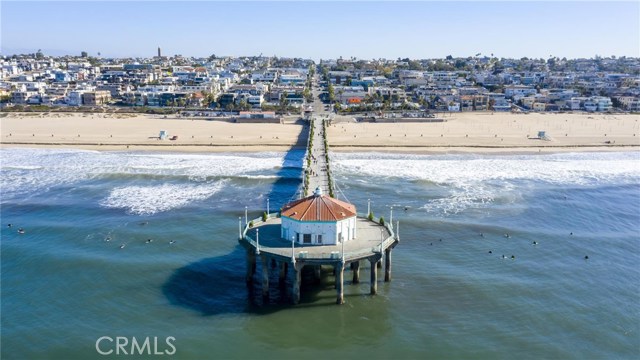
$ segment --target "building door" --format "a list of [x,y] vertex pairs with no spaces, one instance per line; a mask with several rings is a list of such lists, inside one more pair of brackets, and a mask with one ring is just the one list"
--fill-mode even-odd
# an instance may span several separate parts
[[323,240],[322,242],[322,235],[317,235],[317,244],[322,244]]

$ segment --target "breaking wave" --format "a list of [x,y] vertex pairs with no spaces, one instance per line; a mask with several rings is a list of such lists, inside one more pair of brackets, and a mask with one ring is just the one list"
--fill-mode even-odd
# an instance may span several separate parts
[[506,202],[517,197],[534,182],[543,182],[551,185],[592,186],[607,184],[640,184],[640,154],[636,152],[621,152],[619,153],[571,153],[543,155],[426,155],[363,153],[333,154],[334,170],[337,176],[355,177],[359,179],[386,178],[389,182],[398,181],[409,181],[422,183],[425,188],[436,187],[446,189],[446,196],[428,198],[422,207],[428,212],[440,214],[456,213],[471,207],[481,207],[498,199]]
[[156,179],[176,177],[185,177],[191,181],[206,182],[226,177],[245,177],[249,179],[269,179],[277,177],[275,172],[285,166],[294,166],[296,162],[285,158],[285,154],[274,152],[255,154],[232,154],[228,153],[210,154],[125,153],[76,150],[12,148],[0,150],[1,159],[0,182],[3,200],[20,196],[40,194],[55,186],[70,185],[90,179],[102,177],[133,176],[147,177]]
[[183,207],[192,202],[204,200],[214,195],[222,189],[226,181],[222,180],[217,182],[209,184],[164,184],[156,186],[132,186],[118,187],[112,190],[108,197],[100,202],[100,205],[109,208],[116,208],[125,209],[129,214],[144,215],[150,215],[178,208]]

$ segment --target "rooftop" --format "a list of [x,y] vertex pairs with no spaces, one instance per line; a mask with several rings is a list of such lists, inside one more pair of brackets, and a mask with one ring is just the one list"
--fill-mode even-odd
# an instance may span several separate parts
[[285,205],[282,210],[282,216],[301,221],[330,221],[334,222],[355,216],[356,212],[355,206],[346,202],[324,195],[321,190],[317,189],[314,195],[301,199],[295,201]]

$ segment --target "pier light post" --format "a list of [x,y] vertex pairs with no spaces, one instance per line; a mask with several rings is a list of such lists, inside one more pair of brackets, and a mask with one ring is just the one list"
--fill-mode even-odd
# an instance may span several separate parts
[[391,228],[393,228],[393,206],[391,206],[390,209],[390,216],[389,223]]
[[267,215],[268,217],[270,213],[269,204],[270,200],[271,199],[267,198]]
[[292,235],[292,249],[291,256],[293,275],[292,299],[294,304],[298,304],[300,299],[300,294],[301,272],[302,268],[298,269],[295,258],[294,252],[295,240],[294,242],[295,237]]
[[259,255],[260,253],[259,236],[259,229],[256,229],[256,255]]
[[245,225],[249,224],[248,223],[248,208],[249,207],[245,206]]
[[367,201],[367,216],[371,213],[370,206],[371,201],[369,198]]
[[344,274],[345,260],[344,247],[345,239],[343,234],[341,238],[342,242],[342,251],[341,262],[338,269],[336,267],[336,287],[337,293],[336,304],[344,304]]
[[239,239],[243,239],[244,238],[242,232],[242,219],[240,216],[238,219],[239,223],[238,221],[239,237]]
[[396,223],[396,227],[395,231],[396,235],[396,240],[398,241],[400,240],[399,231],[399,220],[397,220]]

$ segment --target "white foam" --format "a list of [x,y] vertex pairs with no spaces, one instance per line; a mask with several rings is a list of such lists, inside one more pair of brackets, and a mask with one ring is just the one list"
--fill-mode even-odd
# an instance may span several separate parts
[[27,166],[29,165],[22,166],[18,165],[14,165],[12,166],[6,166],[7,169],[22,170],[35,170],[42,169],[42,166]]
[[470,207],[479,207],[492,202],[499,197],[511,200],[527,188],[527,181],[541,181],[557,185],[589,186],[607,184],[640,184],[640,154],[633,152],[624,153],[572,153],[548,155],[510,155],[506,156],[450,155],[418,155],[373,153],[361,154],[334,154],[334,168],[337,174],[356,174],[366,178],[377,177],[395,178],[413,181],[424,181],[434,183],[447,189],[449,196],[430,200],[422,207],[429,212],[445,214],[460,212]]
[[237,177],[248,179],[279,179],[280,177],[281,176],[271,175],[240,175]]
[[485,156],[465,155],[455,156],[387,154],[336,154],[334,168],[339,171],[352,172],[367,176],[397,177],[412,180],[425,180],[440,184],[464,185],[488,181],[531,180],[545,181],[560,184],[582,184],[624,181],[636,181],[640,176],[640,154],[631,152],[627,153],[592,153],[541,155]]
[[272,152],[259,154],[178,154],[101,152],[80,150],[63,150],[14,148],[12,149],[0,149],[1,175],[0,183],[2,194],[2,201],[18,196],[42,193],[54,186],[72,184],[95,177],[114,174],[156,175],[185,176],[194,181],[205,182],[212,177],[236,176],[263,171],[271,171],[282,166],[285,161],[285,154]]
[[222,189],[226,181],[222,180],[216,182],[204,184],[165,184],[154,186],[133,186],[119,187],[112,190],[108,197],[101,201],[100,205],[109,208],[116,208],[125,209],[129,214],[146,215],[150,215],[182,207],[192,202],[204,200],[214,195]]

